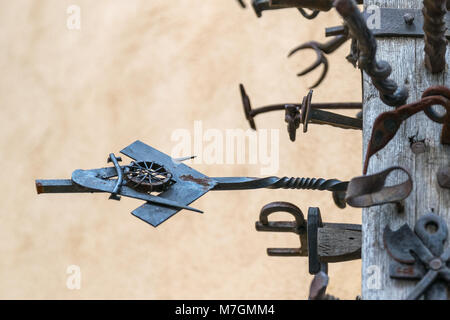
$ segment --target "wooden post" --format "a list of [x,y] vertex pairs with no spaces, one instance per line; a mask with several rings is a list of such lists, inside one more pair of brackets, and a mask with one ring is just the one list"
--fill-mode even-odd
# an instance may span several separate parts
[[[450,165],[450,147],[440,144],[440,135],[442,126],[428,119],[423,112],[409,119],[402,125],[395,138],[381,151],[371,159],[368,174],[378,172],[394,165],[402,166],[410,172],[414,182],[413,193],[404,201],[405,213],[397,213],[395,205],[386,205],[363,209],[362,284],[362,299],[404,299],[417,283],[417,281],[403,281],[390,279],[389,274],[390,259],[383,245],[383,231],[386,225],[390,225],[393,230],[407,222],[412,229],[420,216],[432,212],[444,218],[450,226],[450,190],[443,189],[438,185],[436,174],[441,166]],[[401,85],[405,84],[409,90],[408,103],[419,100],[424,90],[433,85],[449,85],[449,74],[447,69],[438,74],[431,74],[424,66],[424,39],[387,37],[389,38],[377,38],[378,44],[377,58],[389,62],[392,67],[391,78]],[[381,102],[378,93],[367,75],[363,75],[364,126],[363,135],[364,155],[365,155],[374,120],[380,113],[392,109]],[[422,9],[422,0],[364,0],[364,6],[375,5],[387,8],[403,8]],[[425,145],[425,152],[415,154],[410,146],[413,141],[423,141]],[[394,176],[388,179],[392,182],[404,181],[404,177]],[[449,49],[445,58],[450,61]]]

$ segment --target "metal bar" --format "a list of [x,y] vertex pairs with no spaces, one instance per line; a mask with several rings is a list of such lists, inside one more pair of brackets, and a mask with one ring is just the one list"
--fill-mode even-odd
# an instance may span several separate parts
[[349,129],[362,130],[362,121],[361,119],[349,117],[317,109],[311,109],[311,114],[309,122],[315,124],[328,125],[344,129]]
[[[380,20],[380,25],[370,29],[375,37],[406,37],[423,38],[425,34],[424,31],[424,16],[421,10],[417,9],[405,9],[379,8]],[[450,16],[444,14],[442,23],[444,24],[442,32],[445,37],[450,38],[450,31],[445,29],[445,24],[450,25]],[[372,12],[363,12],[363,15],[366,20],[374,13]],[[328,28],[330,32],[335,28]]]
[[[311,108],[326,110],[345,110],[362,109],[362,103],[312,103]],[[274,111],[284,111],[286,105],[291,105],[300,108],[302,107],[302,104],[294,103],[288,103],[284,104],[280,104],[264,106],[256,109],[251,110],[251,116],[255,116],[259,114]]]
[[112,162],[114,165],[118,178],[115,185],[110,197],[110,199],[119,200],[120,200],[120,196],[118,194],[120,193],[123,181],[123,174],[122,169],[117,161],[121,161],[121,159],[116,157],[112,152],[109,156],[108,161]]
[[331,110],[333,109],[337,110],[358,109],[362,109],[362,103],[349,103],[345,102],[347,103],[313,103],[312,102],[311,107],[317,109],[321,109],[325,110],[327,109]]
[[243,190],[267,188],[272,189],[297,189],[310,190],[345,191],[347,190],[348,182],[342,181],[336,179],[308,178],[298,178],[290,177],[292,178],[284,177],[283,178],[277,177],[260,178],[240,177],[214,177],[213,180],[217,181],[217,185],[211,190]]
[[82,187],[73,182],[71,179],[54,179],[50,180],[35,180],[36,190],[38,194],[47,193],[86,193],[103,192],[96,190]]

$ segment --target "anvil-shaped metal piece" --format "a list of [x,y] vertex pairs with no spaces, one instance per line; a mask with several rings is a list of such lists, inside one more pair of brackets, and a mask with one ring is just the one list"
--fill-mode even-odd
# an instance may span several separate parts
[[335,199],[345,194],[348,183],[333,179],[329,179],[274,177],[259,178],[243,177],[208,177],[180,162],[187,159],[174,159],[140,141],[136,141],[120,152],[134,160],[129,165],[119,166],[121,159],[113,154],[109,155],[108,162],[112,162],[115,166],[89,170],[74,170],[71,179],[57,180],[36,180],[37,193],[111,193],[110,199],[120,200],[120,196],[128,197],[146,201],[143,205],[134,210],[132,214],[155,227],[168,219],[182,209],[194,211],[202,213],[203,211],[187,206],[210,190],[242,190],[268,188],[323,190],[332,191]]

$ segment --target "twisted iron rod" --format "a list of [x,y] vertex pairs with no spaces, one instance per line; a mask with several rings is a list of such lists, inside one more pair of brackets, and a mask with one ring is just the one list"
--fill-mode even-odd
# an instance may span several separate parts
[[433,73],[438,73],[444,70],[446,62],[445,58],[446,52],[447,40],[445,36],[446,29],[446,24],[444,18],[447,11],[447,0],[424,0],[423,2],[424,6],[422,11],[424,16],[424,23],[423,28],[425,36],[425,65],[428,70]]

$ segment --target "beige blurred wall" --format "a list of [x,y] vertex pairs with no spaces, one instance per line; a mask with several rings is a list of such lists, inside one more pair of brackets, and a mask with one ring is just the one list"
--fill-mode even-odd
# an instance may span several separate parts
[[[289,50],[307,40],[324,40],[324,27],[339,25],[340,20],[334,12],[323,14],[313,21],[304,20],[295,10],[271,11],[258,20],[250,9],[241,10],[235,0],[154,0],[150,1],[124,0],[38,0],[1,1],[0,16],[0,52],[1,152],[0,299],[306,299],[310,280],[306,258],[275,258],[266,256],[266,247],[299,246],[296,235],[255,232],[254,227],[260,208],[268,202],[280,200],[294,202],[306,214],[309,206],[319,206],[326,222],[361,223],[360,211],[352,208],[340,210],[335,207],[329,193],[316,191],[266,190],[243,192],[210,192],[193,205],[205,211],[204,215],[183,211],[156,229],[129,214],[141,202],[130,199],[109,202],[105,194],[36,195],[34,178],[69,178],[73,169],[103,167],[109,152],[118,152],[137,138],[168,154],[174,146],[171,135],[178,128],[192,129],[195,120],[202,120],[203,127],[219,129],[248,128],[241,106],[238,84],[244,82],[254,105],[300,101],[321,71],[299,79],[294,75],[315,59],[313,52],[304,52],[289,60],[285,58]],[[280,175],[349,179],[361,172],[361,133],[313,125],[307,134],[299,134],[295,143],[289,141],[282,112],[257,117],[257,127],[280,129]],[[330,57],[330,71],[325,81],[314,93],[313,102],[361,100],[360,73],[344,60],[349,48],[348,44]],[[354,299],[360,292],[360,261],[330,265],[330,293],[345,299]],[[190,164],[196,169],[210,176],[259,176],[260,168],[254,165]],[[79,265],[82,273],[81,290],[69,290],[66,286],[68,265]],[[66,28],[67,9],[72,3],[81,7],[81,31]]]

